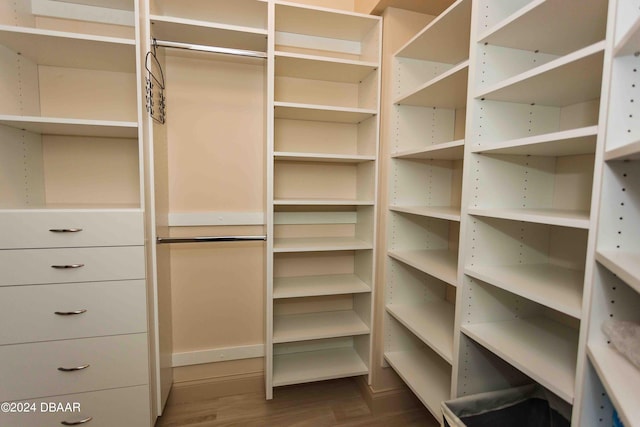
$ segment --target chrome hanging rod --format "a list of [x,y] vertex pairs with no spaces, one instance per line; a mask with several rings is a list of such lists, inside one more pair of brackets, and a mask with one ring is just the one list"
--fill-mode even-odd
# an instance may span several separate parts
[[264,235],[256,235],[252,236],[248,235],[249,236],[203,236],[182,238],[180,237],[172,238],[174,237],[157,237],[156,241],[158,244],[179,243],[192,243],[215,242],[230,242],[253,241],[266,241],[267,237]]
[[175,48],[179,49],[190,50],[212,53],[241,56],[259,58],[266,58],[267,54],[264,52],[231,48],[203,45],[158,40],[154,39],[154,43],[159,47]]

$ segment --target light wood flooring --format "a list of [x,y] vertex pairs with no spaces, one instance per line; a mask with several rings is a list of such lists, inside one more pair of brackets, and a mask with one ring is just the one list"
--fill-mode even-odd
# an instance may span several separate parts
[[357,384],[351,378],[277,388],[274,392],[274,400],[266,401],[263,393],[254,393],[220,397],[201,401],[167,405],[164,415],[157,420],[156,427],[194,426],[231,426],[254,427],[274,426],[319,427],[329,426],[352,427],[435,427],[439,425],[427,410],[421,406],[400,412],[389,412],[379,415],[373,415],[362,396]]

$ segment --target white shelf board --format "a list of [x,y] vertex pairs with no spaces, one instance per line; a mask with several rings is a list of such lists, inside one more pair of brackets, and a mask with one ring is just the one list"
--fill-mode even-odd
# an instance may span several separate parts
[[457,286],[457,253],[445,249],[443,250],[427,250],[389,251],[388,255],[393,258],[430,275],[454,286]]
[[364,293],[370,293],[372,288],[354,274],[346,275],[329,275],[288,277],[274,278],[273,289],[273,299],[294,298],[316,296],[338,295]]
[[404,381],[418,398],[438,421],[442,419],[441,408],[440,403],[451,398],[451,371],[435,362],[423,352],[419,351],[393,351],[384,353],[384,357],[394,370]]
[[353,237],[320,237],[316,238],[274,238],[274,252],[280,253],[289,252],[307,252],[330,251],[357,250],[365,250],[373,248],[373,244]]
[[449,364],[453,363],[454,316],[455,310],[454,305],[445,301],[434,301],[418,304],[388,304],[385,309],[397,320],[433,350]]
[[344,123],[358,123],[372,117],[377,114],[377,110],[367,109],[327,106],[306,104],[283,102],[274,102],[275,112],[275,118],[298,120]]
[[630,427],[636,425],[640,417],[640,405],[638,405],[638,397],[640,394],[640,370],[631,363],[620,353],[610,346],[602,345],[588,345],[587,349],[589,357],[610,399],[617,410],[620,418],[624,425]]
[[459,222],[461,218],[461,212],[460,207],[444,207],[422,206],[402,206],[394,205],[389,207],[391,211],[411,214],[421,216]]
[[337,154],[314,153],[292,152],[280,152],[276,151],[274,154],[274,160],[287,161],[314,162],[339,163],[355,163],[353,164],[375,161],[376,157],[372,155],[359,155]]
[[126,72],[136,72],[136,53],[135,40],[131,39],[116,38],[39,29],[0,25],[0,44],[41,65],[71,68]]
[[273,362],[273,386],[280,386],[326,380],[368,374],[368,369],[366,365],[357,353],[352,347],[324,350],[275,355]]
[[603,0],[591,0],[580,4],[580,11],[576,12],[576,4],[565,0],[533,0],[526,5],[491,28],[483,32],[479,36],[478,42],[531,51],[539,50],[540,52],[563,55],[596,41],[593,37],[599,35],[595,23],[600,22],[601,38],[604,38],[604,29],[607,13],[607,2]]
[[467,97],[468,60],[459,64],[437,77],[424,84],[417,89],[407,94],[400,96],[394,104],[432,107],[449,108],[453,109],[462,107],[466,105]]
[[452,64],[461,62],[469,57],[470,24],[471,18],[471,0],[458,0],[440,14],[398,51],[394,56]]
[[477,265],[465,267],[465,274],[473,277],[520,296],[548,307],[580,320],[582,313],[582,298],[584,278],[584,272],[565,268],[551,264],[520,264],[518,265],[503,265],[495,266]]
[[61,118],[26,116],[0,115],[0,125],[4,125],[38,134],[53,135],[87,136],[98,137],[127,138],[138,138],[138,124],[134,122],[91,120]]
[[456,160],[463,159],[464,153],[464,139],[439,144],[435,144],[422,148],[407,150],[396,152],[391,155],[392,158],[408,159],[422,159],[429,160],[433,159],[444,160]]
[[518,221],[569,227],[573,228],[588,229],[590,224],[589,216],[589,212],[568,210],[552,209],[518,208],[470,208],[468,213],[472,215]]
[[600,97],[605,42],[599,42],[592,45],[495,84],[476,94],[477,98],[509,102],[529,103],[552,106],[564,106],[595,99]]
[[292,342],[360,335],[368,334],[371,330],[354,311],[348,311],[337,311],[284,315],[278,315],[274,316],[273,332],[273,343],[279,343]]
[[175,17],[156,15],[150,15],[152,36],[159,40],[187,43],[211,46],[224,47],[266,52],[267,42],[267,29],[232,25]]
[[292,77],[305,79],[338,82],[355,83],[361,82],[368,75],[380,66],[374,62],[369,62],[339,59],[331,59],[326,57],[284,52],[275,52],[275,73],[276,77],[281,76]]
[[496,322],[462,325],[462,332],[548,389],[562,399],[571,404],[573,404],[577,357],[578,332],[564,325],[542,317],[527,318]]
[[640,293],[640,254],[615,250],[597,250],[596,255],[596,260],[608,269],[626,283],[633,288],[636,292]]
[[275,199],[273,203],[277,206],[371,206],[375,204],[373,200],[340,199]]
[[351,12],[342,10],[338,11],[327,8],[308,6],[290,2],[275,0],[275,13],[276,17],[275,28],[277,32],[282,32],[360,42],[372,29],[378,25],[381,19],[380,17]]
[[71,3],[89,6],[114,9],[124,10],[134,12],[134,1],[130,0],[53,0],[56,1],[60,1],[66,3]]
[[640,20],[637,19],[634,23],[625,34],[621,36],[619,40],[614,47],[613,52],[613,56],[624,56],[634,54],[639,50],[640,42]]
[[604,155],[605,161],[624,160],[640,160],[640,141],[634,141],[626,145],[607,150]]
[[579,128],[545,134],[494,143],[486,147],[472,149],[472,152],[480,153],[524,155],[541,156],[565,156],[595,153],[596,143],[598,129],[597,125]]

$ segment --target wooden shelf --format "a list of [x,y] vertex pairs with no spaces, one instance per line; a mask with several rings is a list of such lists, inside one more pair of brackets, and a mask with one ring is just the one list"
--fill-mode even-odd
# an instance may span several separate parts
[[505,265],[493,266],[473,265],[465,268],[465,274],[483,281],[510,292],[528,299],[578,319],[582,318],[582,298],[584,278],[584,271],[578,271],[564,268],[550,264],[520,264],[518,265]]
[[371,292],[371,287],[355,275],[324,275],[320,276],[286,277],[278,278],[274,278],[273,291],[273,298],[276,299],[318,296],[351,294]]
[[472,215],[518,221],[522,221],[543,224],[584,229],[588,229],[590,225],[589,212],[554,209],[512,208],[470,208],[468,212]]
[[302,341],[369,334],[370,329],[354,311],[330,311],[332,312],[310,313],[274,316],[273,333],[273,343],[279,343]]
[[469,52],[471,10],[471,0],[458,0],[444,11],[432,21],[421,31],[404,45],[394,56],[452,64],[468,59]]
[[462,325],[462,332],[548,389],[562,399],[571,404],[574,398],[575,368],[577,360],[578,332],[557,322],[544,318],[536,317],[497,322]]
[[615,250],[598,250],[595,257],[598,262],[608,269],[631,287],[637,292],[640,293],[640,254]]
[[393,258],[408,265],[454,286],[457,286],[457,253],[446,249],[444,250],[421,250],[399,251],[389,251],[388,255]]
[[455,310],[454,305],[445,301],[435,301],[418,304],[388,304],[385,309],[397,320],[433,350],[449,364],[453,363],[454,316]]
[[378,64],[373,62],[356,61],[352,60],[330,59],[326,57],[283,52],[275,52],[275,75],[315,80],[352,83],[357,83],[363,80],[365,77],[378,68]]
[[368,367],[353,348],[337,348],[335,349],[314,351],[295,353],[275,355],[273,363],[273,386],[280,386],[355,376],[368,374]]
[[523,103],[533,103],[543,105],[560,107],[600,98],[600,93],[603,67],[604,41],[592,45],[498,83],[476,94],[477,98],[500,101]]
[[150,15],[152,35],[159,40],[232,48],[266,52],[267,42],[267,29],[232,25],[175,17]]
[[136,53],[135,40],[119,38],[97,36],[30,28],[0,25],[0,44],[40,65],[109,71],[127,72],[134,73],[136,68]]
[[138,124],[134,122],[110,121],[44,117],[24,116],[0,115],[0,125],[4,125],[38,134],[53,135],[87,136],[98,137],[123,138],[138,138]]
[[352,163],[354,164],[375,161],[376,156],[360,155],[333,154],[313,153],[291,152],[274,152],[274,160],[279,161],[289,161],[312,162],[341,163]]
[[454,109],[466,106],[467,96],[468,61],[464,61],[436,78],[429,81],[416,90],[402,96],[393,103],[401,105],[406,105],[447,108]]
[[374,205],[374,200],[338,199],[274,199],[274,205],[279,206],[370,206]]
[[282,119],[302,120],[328,122],[345,123],[358,123],[374,116],[377,114],[376,110],[314,105],[306,104],[283,102],[275,102],[275,119]]
[[640,46],[640,20],[636,19],[632,26],[622,35],[616,43],[613,50],[614,57],[623,56],[634,54],[638,51],[638,47]]
[[411,214],[421,216],[459,222],[461,218],[460,207],[443,207],[421,206],[390,206],[389,208],[391,211]]
[[442,418],[440,405],[442,401],[447,400],[451,398],[451,371],[437,362],[434,357],[430,356],[424,352],[416,350],[412,351],[399,351],[385,352],[384,356],[388,363],[432,414],[436,419],[440,420]]
[[478,42],[531,51],[539,50],[540,52],[563,55],[605,38],[605,33],[607,10],[607,1],[603,0],[590,1],[584,4],[580,4],[580,11],[576,10],[575,4],[562,0],[532,0],[519,10],[479,35]]
[[405,159],[444,160],[459,160],[463,158],[464,154],[464,140],[458,140],[439,144],[434,144],[427,147],[416,149],[406,150],[394,153],[390,156],[393,158]]
[[637,401],[637,397],[640,393],[640,370],[631,363],[625,357],[610,346],[602,345],[589,345],[587,349],[589,357],[608,395],[616,409],[621,420],[625,426],[633,426],[640,418],[640,407]]
[[635,141],[626,145],[605,151],[605,161],[613,161],[636,160],[640,160],[640,141]]
[[380,17],[344,11],[337,11],[326,8],[308,6],[277,0],[275,4],[276,8],[276,31],[281,32],[352,41],[360,42],[379,23]]
[[475,148],[471,152],[480,153],[503,154],[541,156],[565,156],[595,153],[598,128],[597,126],[585,127],[539,135],[494,143],[487,147]]
[[330,251],[357,250],[365,250],[373,248],[373,244],[351,237],[327,237],[323,238],[274,238],[274,252],[278,253],[291,252],[307,252]]

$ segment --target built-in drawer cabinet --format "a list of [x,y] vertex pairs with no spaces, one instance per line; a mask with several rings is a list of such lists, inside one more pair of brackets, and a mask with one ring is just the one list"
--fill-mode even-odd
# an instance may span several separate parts
[[114,246],[141,245],[144,239],[143,216],[140,210],[112,210],[98,211],[64,210],[42,211],[10,210],[0,212],[0,249],[54,248],[65,247]]
[[144,246],[127,246],[125,247],[101,247],[79,248],[37,249],[0,250],[0,286],[6,286],[53,283],[61,283],[137,279],[143,279],[145,275]]
[[148,384],[148,354],[147,333],[125,335],[0,346],[0,379],[0,401],[40,398],[44,397]]
[[[147,385],[60,396],[49,397],[43,399],[15,402],[16,406],[26,404],[31,408],[35,408],[37,412],[19,413],[8,413],[2,414],[2,420],[9,426],[34,427],[58,427],[62,425],[84,425],[94,427],[139,427],[149,425],[150,414],[149,393]],[[69,408],[72,410],[67,412],[49,410],[52,403],[54,408]],[[78,424],[85,419],[86,424]],[[79,407],[79,412],[73,409]]]
[[0,345],[126,334],[147,332],[146,292],[144,280],[123,281],[93,282],[47,285],[16,286],[0,287],[0,324],[5,326],[0,329]]

